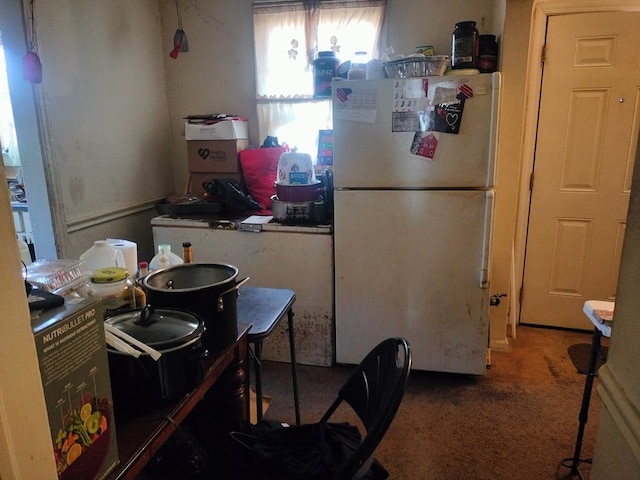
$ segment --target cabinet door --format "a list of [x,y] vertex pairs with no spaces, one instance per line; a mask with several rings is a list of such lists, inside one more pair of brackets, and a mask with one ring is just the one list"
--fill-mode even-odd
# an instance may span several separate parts
[[[311,234],[287,232],[243,232],[234,230],[207,228],[167,227],[153,226],[154,244],[169,243],[173,252],[182,252],[182,242],[191,241],[194,262],[223,263],[233,265],[239,269],[238,279],[249,277],[248,285],[266,287],[291,289],[297,294],[294,306],[297,358],[300,363],[327,366],[333,364],[333,275],[332,236],[328,234]],[[265,342],[264,358],[268,360],[288,361],[288,338],[284,329],[285,322],[281,322],[280,328]]]

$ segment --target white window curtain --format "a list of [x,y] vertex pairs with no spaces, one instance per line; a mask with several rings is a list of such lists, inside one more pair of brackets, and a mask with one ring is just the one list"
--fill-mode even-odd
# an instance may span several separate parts
[[259,133],[261,140],[269,135],[278,137],[279,141],[310,155],[316,158],[318,130],[332,128],[331,100],[313,99],[313,61],[318,51],[334,51],[341,62],[352,59],[356,51],[366,51],[371,58],[379,58],[380,35],[385,12],[386,0],[356,0],[348,1],[328,0],[254,2],[253,7],[256,74],[256,90]]

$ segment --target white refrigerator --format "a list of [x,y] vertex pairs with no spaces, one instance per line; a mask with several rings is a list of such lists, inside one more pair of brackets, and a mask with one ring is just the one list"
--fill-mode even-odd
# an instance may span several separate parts
[[335,310],[336,358],[338,363],[357,364],[373,346],[387,337],[404,336],[411,344],[414,368],[420,370],[482,375],[487,368],[490,292],[489,284],[500,73],[476,75],[374,80],[333,81],[333,93]]

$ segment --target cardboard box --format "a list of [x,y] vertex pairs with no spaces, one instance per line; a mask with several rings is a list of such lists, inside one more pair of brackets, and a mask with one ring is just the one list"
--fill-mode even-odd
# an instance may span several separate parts
[[59,480],[79,479],[103,480],[118,462],[115,421],[113,414],[113,404],[103,321],[103,308],[99,299],[70,299],[62,306],[32,316],[32,324],[48,414],[51,435]]
[[216,122],[212,124],[185,122],[185,136],[186,140],[225,140],[248,139],[248,122],[243,119],[230,119]]
[[203,196],[206,192],[202,184],[217,178],[231,178],[237,181],[243,186],[243,178],[241,173],[190,173],[189,182],[187,189],[188,192],[196,195]]
[[193,140],[187,141],[187,150],[189,166],[190,173],[240,173],[239,152],[248,147],[249,141],[245,139],[239,140]]

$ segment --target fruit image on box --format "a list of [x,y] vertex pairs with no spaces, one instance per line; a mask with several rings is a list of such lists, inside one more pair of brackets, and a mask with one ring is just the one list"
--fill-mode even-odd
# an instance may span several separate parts
[[100,480],[106,477],[118,462],[115,422],[113,414],[113,405],[103,322],[103,308],[99,300],[91,299],[70,300],[64,305],[31,317],[48,415],[50,430],[59,480]]

